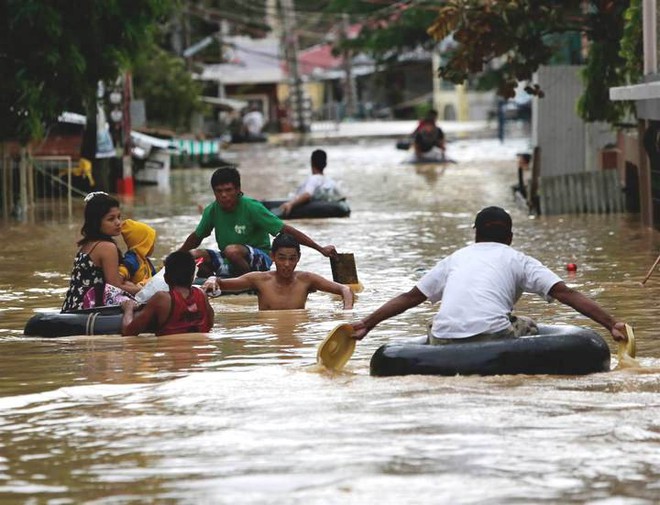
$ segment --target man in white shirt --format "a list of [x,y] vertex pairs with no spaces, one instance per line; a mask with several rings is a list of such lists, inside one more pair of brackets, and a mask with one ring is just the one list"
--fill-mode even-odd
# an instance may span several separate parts
[[311,173],[298,188],[292,198],[280,206],[278,215],[285,216],[289,215],[294,208],[313,200],[336,201],[344,199],[337,187],[336,183],[331,178],[324,176],[324,170],[327,164],[327,155],[325,151],[321,150],[314,150],[311,156]]
[[569,287],[555,274],[537,260],[510,247],[512,239],[512,219],[504,209],[497,207],[486,207],[477,214],[474,225],[476,232],[475,244],[462,248],[442,260],[418,282],[414,288],[393,298],[362,320],[353,323],[355,338],[361,339],[380,322],[428,300],[442,303],[429,332],[429,343],[438,345],[450,343],[512,338],[532,333],[535,324],[512,324],[515,319],[510,313],[523,292],[537,293],[549,301],[555,299],[571,307],[605,327],[616,341],[626,341],[624,323],[617,321],[594,301]]
[[243,124],[246,134],[248,138],[257,138],[261,136],[264,125],[264,117],[261,111],[260,111],[254,106],[243,116]]

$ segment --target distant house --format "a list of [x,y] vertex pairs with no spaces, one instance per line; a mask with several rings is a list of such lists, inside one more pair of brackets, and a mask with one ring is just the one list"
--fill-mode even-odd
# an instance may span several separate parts
[[[386,117],[402,119],[413,119],[419,117],[421,109],[432,108],[438,109],[440,120],[475,120],[486,119],[494,101],[494,92],[476,92],[440,79],[437,74],[441,52],[447,48],[445,43],[431,51],[420,47],[397,55],[396,61],[380,66],[371,58],[363,54],[354,55],[349,62],[343,54],[334,54],[332,44],[324,43],[299,51],[299,67],[306,79],[314,105],[315,117],[322,119],[342,119],[346,114],[348,79],[352,81],[357,116],[365,118],[376,117]],[[346,36],[353,37],[361,30],[361,24],[350,25]],[[338,36],[330,34],[329,39]]]
[[[345,54],[335,54],[332,43],[323,43],[298,51],[298,71],[304,86],[304,98],[311,106],[314,120],[340,120],[349,115],[361,118],[387,117],[394,118],[417,118],[420,109],[434,107],[439,109],[441,119],[452,120],[485,119],[494,93],[473,93],[449,83],[441,83],[435,76],[439,59],[431,52],[421,48],[398,55],[396,63],[381,66],[364,54],[353,55],[348,61]],[[213,98],[242,100],[261,109],[272,129],[280,126],[292,99],[290,87],[291,71],[287,66],[278,36],[255,39],[244,36],[228,36],[223,39],[223,45],[228,48],[228,62],[206,65],[196,78],[206,83],[206,95]],[[360,25],[351,25],[344,36],[353,37],[360,31]],[[351,103],[349,93],[352,93],[353,112],[349,111]],[[330,33],[327,38],[334,39],[339,35]]]
[[421,105],[431,107],[433,103],[433,88],[434,84],[431,52],[420,49],[399,55],[397,62],[383,66],[378,66],[374,60],[363,54],[354,55],[348,62],[345,55],[335,55],[331,44],[325,43],[300,51],[299,56],[301,73],[305,76],[315,109],[315,116],[320,119],[341,119],[348,114],[347,107],[349,87],[351,85],[355,103],[354,115],[361,118],[385,117],[400,118],[417,118],[417,107]]
[[[58,120],[48,127],[46,134],[43,139],[30,143],[30,151],[32,156],[69,157],[75,162],[81,157],[81,149],[86,119],[84,115],[66,112],[58,118]],[[5,143],[5,154],[17,156],[21,150],[18,141]]]
[[286,83],[288,76],[281,63],[281,55],[279,39],[274,37],[255,39],[245,36],[233,36],[223,39],[223,45],[228,48],[228,59],[227,63],[204,65],[202,72],[195,77],[211,85],[215,85],[217,89],[206,91],[207,96],[239,100],[246,103],[250,106],[257,106],[264,115],[267,124],[272,124],[277,122],[280,103],[278,96],[278,87]]

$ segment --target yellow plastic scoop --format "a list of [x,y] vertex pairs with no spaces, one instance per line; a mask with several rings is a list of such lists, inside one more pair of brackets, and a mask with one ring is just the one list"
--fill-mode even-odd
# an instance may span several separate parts
[[636,347],[635,338],[634,334],[633,329],[629,324],[625,324],[625,331],[627,338],[627,342],[619,342],[618,347],[618,356],[621,360],[625,354],[626,355],[634,359],[636,355]]
[[319,347],[317,353],[317,362],[330,370],[340,371],[345,365],[351,357],[355,349],[356,341],[352,338],[353,332],[353,328],[350,324],[346,323],[338,326],[331,330]]

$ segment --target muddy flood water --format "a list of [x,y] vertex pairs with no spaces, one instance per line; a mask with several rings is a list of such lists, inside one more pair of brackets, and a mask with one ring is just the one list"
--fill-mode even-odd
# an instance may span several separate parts
[[[58,311],[68,284],[82,213],[81,201],[76,203],[74,220],[39,213],[26,223],[0,222],[0,503],[40,504],[382,504],[425,503],[460,504],[652,504],[660,501],[660,271],[642,287],[641,282],[658,253],[658,238],[630,215],[591,215],[530,218],[513,204],[510,186],[516,182],[515,153],[526,147],[524,141],[459,140],[450,144],[449,155],[459,163],[442,166],[403,164],[407,154],[396,150],[391,139],[299,147],[252,145],[235,150],[246,195],[270,200],[286,196],[308,173],[310,152],[319,146],[328,150],[328,175],[340,181],[350,197],[351,218],[290,221],[321,244],[334,244],[340,252],[353,252],[363,288],[352,311],[342,311],[340,299],[324,293],[311,293],[306,310],[258,313],[254,295],[227,296],[214,299],[215,325],[211,334],[172,338],[103,336],[36,339],[22,336],[24,324],[36,311]],[[381,344],[420,336],[437,308],[427,303],[379,325],[360,343],[343,373],[322,372],[315,366],[317,346],[336,324],[361,318],[394,295],[407,290],[441,257],[473,241],[473,214],[486,205],[506,206],[514,220],[514,247],[540,259],[563,278],[635,328],[639,367],[617,369],[616,347],[603,329],[565,306],[524,294],[517,309],[543,322],[584,325],[600,331],[611,345],[613,371],[585,376],[404,377],[376,378],[369,376],[369,358]],[[158,231],[157,262],[180,245],[199,220],[197,205],[211,202],[210,169],[173,170],[170,192],[140,187],[134,199],[122,201],[123,216],[146,221]],[[329,261],[314,251],[304,248],[299,268],[331,277]],[[577,263],[577,273],[566,272],[567,263]]]

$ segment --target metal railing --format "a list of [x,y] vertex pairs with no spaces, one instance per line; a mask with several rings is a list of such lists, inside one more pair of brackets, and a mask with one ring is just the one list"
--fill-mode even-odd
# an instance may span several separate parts
[[83,195],[87,194],[72,185],[72,176],[76,166],[70,156],[51,156],[27,157],[22,160],[16,157],[5,156],[0,159],[0,212],[3,219],[13,218],[23,219],[30,213],[36,212],[48,216],[71,217],[73,213],[73,193]]

